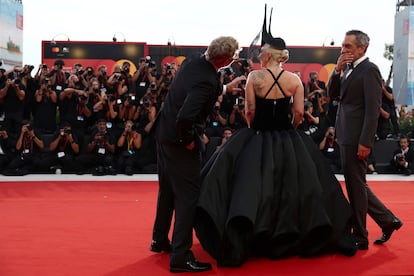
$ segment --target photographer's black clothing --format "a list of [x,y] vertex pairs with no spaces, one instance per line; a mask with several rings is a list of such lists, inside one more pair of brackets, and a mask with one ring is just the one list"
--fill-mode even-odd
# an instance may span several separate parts
[[16,141],[9,137],[7,138],[0,136],[0,172],[9,165],[9,162],[14,158],[15,154],[15,147]]
[[52,134],[56,131],[57,122],[56,121],[57,107],[57,103],[53,103],[50,97],[43,94],[41,102],[35,102],[35,107],[33,115],[33,120],[34,118],[33,124],[35,128],[39,133],[43,133]]
[[223,97],[220,108],[221,111],[227,114],[231,114],[233,107],[236,103],[236,98],[237,100],[240,96],[241,95],[237,92],[238,93],[226,93]]
[[206,122],[206,135],[209,137],[221,137],[223,132],[225,126],[227,125],[222,125],[219,118],[219,115],[226,120],[228,120],[228,114],[223,111],[219,109],[214,108],[212,112],[209,115]]
[[[117,151],[118,153],[116,159],[117,157],[117,168],[118,172],[124,173],[128,175],[132,175],[136,168],[137,156],[137,152],[140,150],[135,147],[134,142],[134,136],[133,138],[134,133],[129,133],[127,134],[120,134],[125,136],[124,144],[121,146],[123,147],[118,147]],[[134,135],[140,135],[138,133]]]
[[135,84],[135,92],[136,98],[138,101],[142,99],[142,97],[146,94],[147,90],[151,83],[147,75],[147,73],[143,72],[138,76],[138,78]]
[[35,93],[39,86],[36,82],[34,78],[30,77],[26,80],[25,96],[24,101],[24,114],[23,118],[26,120],[30,120],[32,115],[34,114],[35,109],[34,105],[35,101]]
[[[14,87],[10,86],[7,91],[6,95],[3,99],[3,103],[2,103],[5,116],[3,125],[8,129],[9,135],[17,136],[20,130],[20,124],[24,117],[24,99],[20,100],[17,95],[17,93]],[[20,90],[25,90],[26,88],[22,83],[18,84]],[[5,84],[4,85],[0,89],[4,88]]]
[[[65,173],[74,173],[81,169],[80,167],[74,158],[78,155],[73,151],[71,143],[68,139],[66,135],[61,135],[60,130],[58,130],[54,135],[52,141],[55,141],[60,135],[60,139],[57,147],[54,151],[50,151],[45,154],[40,161],[38,165],[42,171],[50,171],[51,168],[60,169]],[[78,144],[78,140],[75,134],[72,132],[73,142],[74,143]]]
[[[390,122],[392,126],[392,132],[396,135],[398,135],[400,132],[399,124],[398,122],[397,113],[394,100],[392,99],[393,100],[388,99],[384,94],[382,97],[382,103],[384,103],[388,105],[390,113]],[[386,90],[391,94],[393,93],[392,87],[386,86]]]
[[341,169],[340,151],[339,146],[335,140],[333,139],[328,139],[327,137],[326,142],[324,147],[321,151],[324,156],[331,167],[334,173],[336,174],[340,173]]
[[94,147],[92,151],[84,154],[80,154],[76,159],[79,164],[83,168],[83,172],[91,170],[93,174],[101,175],[110,174],[116,174],[115,168],[114,155],[106,149],[105,144],[106,143],[113,145],[115,144],[115,139],[112,134],[108,132],[102,135],[100,139],[95,140],[96,131],[90,135],[90,139],[88,143],[95,143]]
[[20,150],[16,152],[15,156],[4,171],[4,175],[24,175],[29,173],[38,172],[38,165],[41,159],[41,150],[34,141],[34,137],[29,137],[28,135],[24,135],[22,141],[22,146]]
[[[376,133],[379,139],[386,139],[388,134],[392,133],[391,132],[390,118],[384,118],[384,117],[380,115],[378,119],[377,133],[376,131]],[[389,104],[387,104],[383,102],[381,106],[383,110],[390,114],[392,111],[388,105]]]
[[[232,124],[229,123],[229,127],[230,127],[235,130],[247,127],[247,123],[245,119],[240,113],[241,112],[243,112],[244,114],[245,110],[243,109],[238,111],[232,111],[236,113],[234,114],[235,118],[234,123]],[[231,114],[230,115],[231,117]]]

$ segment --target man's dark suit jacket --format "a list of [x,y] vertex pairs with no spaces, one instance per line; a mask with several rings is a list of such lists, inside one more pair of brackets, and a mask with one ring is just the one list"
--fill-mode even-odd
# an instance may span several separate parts
[[346,79],[339,74],[334,72],[330,79],[328,86],[328,93],[331,98],[339,97],[340,101],[336,119],[336,133],[339,144],[356,146],[359,144],[372,148],[375,141],[375,134],[377,130],[378,119],[381,105],[382,85],[380,72],[377,66],[370,62],[367,58],[357,65]]
[[199,147],[203,147],[203,143],[200,140],[205,128],[205,122],[223,88],[216,70],[212,64],[206,60],[204,55],[192,58],[188,58],[184,61],[179,70],[172,83],[160,112],[157,117],[155,124],[155,135],[159,143],[173,143],[187,145],[194,141]]

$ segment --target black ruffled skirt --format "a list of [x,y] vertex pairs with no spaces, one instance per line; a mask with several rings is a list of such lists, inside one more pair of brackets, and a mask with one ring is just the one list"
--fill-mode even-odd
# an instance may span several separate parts
[[313,141],[309,137],[294,130],[257,132],[249,127],[236,132],[226,144],[217,150],[205,165],[202,171],[202,182],[200,199],[197,209],[195,228],[197,237],[205,250],[216,259],[218,266],[240,266],[251,256],[265,256],[275,260],[295,255],[306,257],[338,252],[350,256],[354,255],[357,249],[350,230],[351,208],[343,193],[339,183]]

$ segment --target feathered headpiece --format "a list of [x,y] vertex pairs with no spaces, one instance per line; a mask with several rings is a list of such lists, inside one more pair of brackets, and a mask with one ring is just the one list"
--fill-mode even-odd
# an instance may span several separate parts
[[251,43],[250,46],[248,50],[248,58],[250,59],[257,58],[259,51],[257,44],[260,38],[261,38],[261,47],[265,44],[269,44],[271,47],[282,50],[286,49],[286,45],[283,39],[279,37],[274,38],[271,34],[271,30],[270,29],[271,25],[271,21],[273,8],[271,9],[268,28],[266,25],[267,25],[267,4],[265,4],[265,9],[264,20],[263,24],[262,29],[256,36]]
[[264,20],[262,28],[262,33],[261,46],[265,45],[263,44],[268,44],[274,48],[281,50],[282,50],[286,49],[286,45],[284,40],[282,38],[278,37],[274,38],[271,33],[271,23],[273,8],[272,8],[270,13],[268,31],[266,28],[267,8],[267,4],[265,4],[265,9]]

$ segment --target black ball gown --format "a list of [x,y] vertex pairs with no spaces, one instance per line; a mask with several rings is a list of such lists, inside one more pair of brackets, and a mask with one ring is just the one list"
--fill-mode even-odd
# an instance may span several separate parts
[[196,235],[202,246],[217,262],[217,266],[240,266],[251,256],[264,256],[274,259],[278,259],[296,255],[307,257],[337,252],[350,256],[354,255],[357,249],[355,241],[352,237],[350,223],[352,211],[338,181],[313,141],[293,128],[290,117],[290,98],[274,99],[256,98],[256,110],[252,128],[240,129],[220,148],[212,156],[206,163],[201,172],[202,178],[201,194],[198,205],[195,226]]

